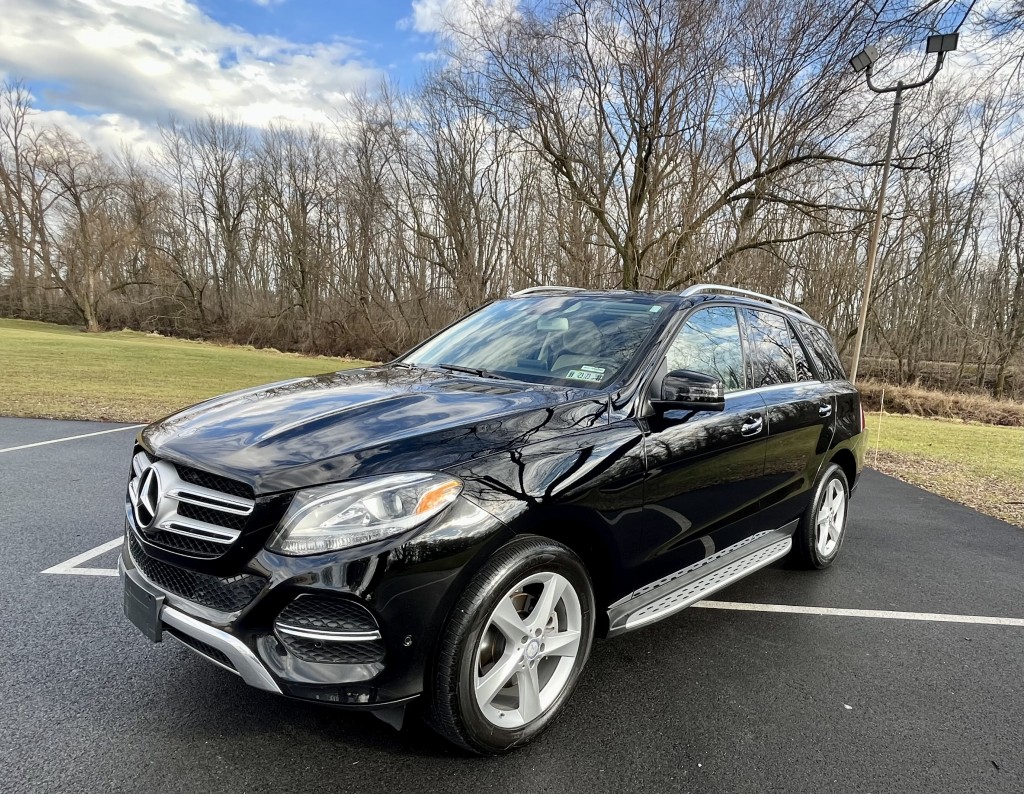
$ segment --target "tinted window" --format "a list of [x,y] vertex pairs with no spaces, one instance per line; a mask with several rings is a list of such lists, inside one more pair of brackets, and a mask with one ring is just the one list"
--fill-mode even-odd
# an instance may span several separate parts
[[754,388],[797,381],[790,334],[787,322],[782,316],[773,313],[754,310],[747,310],[749,348],[753,368]]
[[792,349],[796,366],[797,378],[800,381],[810,381],[818,379],[810,364],[807,353],[804,349],[803,345],[794,330],[791,323],[789,329],[792,340]]
[[846,374],[832,342],[827,333],[819,327],[805,323],[800,323],[800,331],[808,345],[808,351],[823,380],[846,380]]
[[741,340],[736,311],[733,307],[715,307],[698,310],[691,315],[680,330],[668,353],[668,371],[681,370],[690,370],[717,377],[723,382],[726,391],[735,391],[745,388],[745,382]]

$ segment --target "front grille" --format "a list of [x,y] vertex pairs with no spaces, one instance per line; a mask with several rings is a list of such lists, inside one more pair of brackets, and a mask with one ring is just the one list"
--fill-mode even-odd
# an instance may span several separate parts
[[278,623],[297,628],[324,631],[351,632],[370,632],[378,629],[375,619],[366,608],[355,602],[345,599],[325,597],[311,594],[303,594],[290,603],[278,616]]
[[254,498],[254,493],[251,487],[243,483],[179,464],[175,464],[179,477],[186,482],[238,497],[250,499]]
[[248,517],[243,515],[233,514],[185,502],[180,502],[177,508],[178,515],[185,518],[189,518],[230,529],[239,530],[243,529],[247,523]]
[[216,558],[222,555],[225,549],[223,544],[203,540],[170,532],[158,531],[147,534],[147,540],[152,544],[178,552],[182,552],[194,557],[210,559]]
[[380,640],[365,642],[328,642],[297,637],[281,633],[281,640],[289,652],[302,661],[331,664],[367,664],[381,662],[384,657],[384,645]]
[[238,611],[250,603],[264,587],[266,580],[254,574],[240,574],[228,577],[218,577],[181,568],[151,557],[145,552],[133,531],[129,530],[128,535],[131,557],[143,574],[158,586],[185,599],[215,610],[226,612]]
[[256,505],[253,488],[243,483],[187,466],[152,457],[140,447],[136,447],[126,497],[126,507],[140,531],[146,531],[147,539],[159,546],[200,558],[219,557],[236,541],[248,524]]
[[204,642],[173,628],[165,627],[165,630],[181,642],[202,655],[232,670],[236,670],[228,657],[220,650]]

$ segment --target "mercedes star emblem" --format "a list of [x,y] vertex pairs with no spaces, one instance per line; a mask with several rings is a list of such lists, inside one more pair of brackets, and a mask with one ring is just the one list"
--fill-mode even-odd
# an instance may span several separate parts
[[156,518],[160,495],[160,486],[159,473],[155,467],[151,466],[144,470],[140,477],[136,500],[134,506],[135,517],[140,529],[148,527]]

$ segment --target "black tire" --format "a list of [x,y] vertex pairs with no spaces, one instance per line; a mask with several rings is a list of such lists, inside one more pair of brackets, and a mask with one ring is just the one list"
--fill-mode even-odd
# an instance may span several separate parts
[[[793,539],[792,559],[801,567],[811,569],[824,569],[830,566],[838,555],[846,535],[850,489],[845,473],[839,465],[833,463],[825,466],[815,487],[813,499],[801,519]],[[838,483],[842,490],[844,510],[839,535],[834,547],[825,553],[819,546],[817,532],[817,519],[823,502],[829,493],[832,483]]]
[[[425,717],[428,724],[448,740],[474,753],[489,755],[505,753],[530,741],[546,729],[561,711],[574,689],[589,656],[594,634],[595,603],[592,586],[587,570],[578,556],[562,544],[537,536],[525,536],[514,540],[496,552],[471,581],[457,603],[439,641],[431,691],[427,692],[428,702]],[[567,579],[578,597],[582,615],[579,648],[566,684],[554,700],[538,717],[517,728],[507,729],[496,726],[485,717],[477,701],[474,685],[482,636],[498,603],[519,582],[537,573],[556,573]]]

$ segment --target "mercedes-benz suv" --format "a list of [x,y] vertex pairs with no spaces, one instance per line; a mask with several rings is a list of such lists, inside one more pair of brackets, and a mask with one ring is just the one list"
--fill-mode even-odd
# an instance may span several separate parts
[[146,427],[137,437],[127,488],[125,541],[121,556],[125,613],[152,642],[168,635],[257,688],[291,697],[376,712],[399,726],[412,703],[442,735],[473,752],[499,753],[532,739],[559,713],[578,681],[595,639],[646,627],[786,555],[809,568],[826,568],[836,559],[845,535],[848,500],[863,465],[864,423],[860,402],[824,329],[792,303],[725,287],[699,285],[677,294],[536,287],[484,306],[388,364],[277,383],[208,400]]

